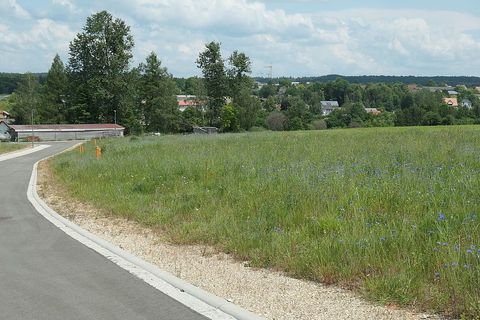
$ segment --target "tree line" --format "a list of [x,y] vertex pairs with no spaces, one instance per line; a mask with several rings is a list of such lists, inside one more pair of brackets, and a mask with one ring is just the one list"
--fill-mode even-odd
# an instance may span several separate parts
[[[331,74],[330,75],[307,77],[281,77],[274,80],[277,81],[285,80],[304,83],[309,82],[325,82],[334,81],[337,79],[344,79],[351,83],[364,84],[382,83],[391,84],[415,84],[423,86],[444,86],[449,84],[452,85],[462,84],[471,87],[480,86],[480,77],[472,76],[396,76],[374,75],[348,76]],[[255,77],[256,80],[263,83],[269,83],[272,79],[264,77]]]
[[[480,123],[480,100],[476,91],[472,88],[461,86],[455,88],[458,93],[456,98],[460,105],[463,100],[471,101],[471,107],[454,107],[447,104],[444,99],[449,96],[447,90],[435,89],[437,90],[423,89],[413,90],[404,84],[389,84],[383,83],[361,84],[351,83],[344,79],[339,78],[334,81],[303,84],[295,84],[285,79],[278,82],[262,86],[258,91],[258,95],[265,101],[264,106],[267,111],[276,109],[275,113],[267,115],[266,124],[281,130],[351,127],[403,126],[467,124]],[[321,101],[337,101],[341,107],[335,110],[327,116],[323,116]],[[380,113],[374,114],[368,113],[366,108],[375,108]]]
[[[27,73],[20,78],[13,94],[6,103],[17,124],[30,123],[32,119],[36,123],[118,123],[126,127],[128,133],[139,134],[146,132],[178,133],[191,131],[194,126],[214,126],[225,132],[268,129],[275,130],[300,130],[345,127],[474,123],[479,122],[480,117],[478,97],[469,89],[459,88],[461,98],[468,98],[473,104],[472,108],[452,108],[443,102],[444,93],[424,90],[412,93],[404,83],[374,83],[365,85],[350,82],[340,77],[332,81],[297,84],[288,79],[280,79],[264,84],[256,83],[251,76],[251,61],[245,53],[235,51],[226,58],[222,56],[221,43],[209,42],[195,61],[203,76],[185,79],[175,79],[153,51],[139,66],[131,67],[134,43],[129,26],[106,11],[102,11],[87,18],[85,26],[69,44],[69,58],[66,64],[56,55],[47,74],[41,76]],[[176,94],[195,95],[196,105],[180,112]],[[322,100],[336,100],[341,107],[325,117],[321,104]],[[376,108],[382,112],[378,115],[368,114],[365,108]]]

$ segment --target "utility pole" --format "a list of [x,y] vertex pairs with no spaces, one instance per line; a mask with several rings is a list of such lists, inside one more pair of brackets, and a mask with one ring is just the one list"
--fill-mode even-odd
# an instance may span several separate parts
[[32,148],[34,148],[34,110],[32,107],[31,114],[31,123],[32,137],[31,135]]
[[115,138],[117,135],[117,126],[116,128],[117,120],[117,111],[118,110],[114,109],[114,122],[115,126],[114,130],[115,134]]

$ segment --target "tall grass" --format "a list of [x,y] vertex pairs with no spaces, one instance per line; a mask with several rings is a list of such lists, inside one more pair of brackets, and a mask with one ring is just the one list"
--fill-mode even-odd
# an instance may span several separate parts
[[242,259],[250,260],[250,265],[284,270],[292,276],[351,287],[369,298],[386,304],[393,303],[474,319],[480,315],[480,127],[397,128],[304,132],[263,133],[209,136],[175,136],[158,138],[107,140],[102,142],[105,151],[102,160],[93,159],[93,145],[89,143],[85,154],[72,152],[53,159],[55,172],[74,195],[120,215],[163,229],[176,243],[204,243],[213,245]]
[[8,143],[0,143],[0,154],[14,151],[27,147],[27,145],[26,144]]

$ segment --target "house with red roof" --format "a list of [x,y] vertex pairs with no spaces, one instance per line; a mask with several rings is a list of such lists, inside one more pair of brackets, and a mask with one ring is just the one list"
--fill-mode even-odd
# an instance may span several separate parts
[[194,95],[177,95],[176,97],[179,110],[183,112],[184,111],[188,108],[199,108],[203,110],[204,107],[206,103],[205,102],[200,100]]

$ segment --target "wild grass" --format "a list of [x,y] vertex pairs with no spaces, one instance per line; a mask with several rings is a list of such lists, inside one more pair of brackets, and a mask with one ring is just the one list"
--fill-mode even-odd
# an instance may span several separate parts
[[0,143],[0,154],[6,153],[14,151],[25,148],[28,146],[26,144],[10,143]]
[[99,160],[94,159],[93,143],[88,142],[86,153],[71,152],[53,159],[54,170],[75,196],[93,203],[114,213],[165,230],[176,243],[203,243],[213,245],[242,259],[249,260],[252,266],[280,269],[294,276],[352,288],[370,299],[386,304],[409,305],[420,309],[469,318],[478,318],[480,312],[480,127],[386,128],[274,133],[270,132],[211,136],[173,136],[102,141],[105,155]]

